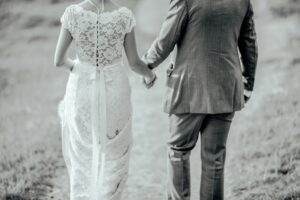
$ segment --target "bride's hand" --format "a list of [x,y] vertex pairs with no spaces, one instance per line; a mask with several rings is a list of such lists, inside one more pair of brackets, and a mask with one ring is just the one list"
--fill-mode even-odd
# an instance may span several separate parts
[[74,67],[76,63],[76,60],[70,59],[68,59],[67,63],[66,61],[66,66],[69,71],[72,72]]
[[150,76],[149,77],[145,77],[143,78],[143,82],[147,89],[148,87],[148,89],[151,88],[153,86],[157,78],[156,74],[152,72]]

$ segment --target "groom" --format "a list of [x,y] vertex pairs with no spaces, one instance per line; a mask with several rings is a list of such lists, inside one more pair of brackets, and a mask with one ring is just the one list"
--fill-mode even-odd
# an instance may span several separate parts
[[[252,5],[250,0],[170,0],[169,10],[159,35],[143,58],[149,68],[153,69],[166,59],[176,46],[175,59],[167,71],[167,94],[164,109],[170,115],[170,137],[168,144],[169,165],[168,169],[169,183],[168,200],[190,200],[190,165],[189,160],[191,151],[195,146],[200,134],[201,139],[201,152],[202,168],[200,200],[224,200],[224,167],[226,151],[226,142],[231,123],[235,112],[240,110],[244,107],[244,103],[248,100],[253,89],[257,62],[257,48]],[[242,58],[240,63],[239,52]]]

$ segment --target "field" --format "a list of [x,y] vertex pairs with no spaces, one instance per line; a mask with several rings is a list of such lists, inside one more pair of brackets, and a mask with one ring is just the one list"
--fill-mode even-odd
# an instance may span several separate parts
[[[53,56],[60,25],[59,18],[66,7],[71,1],[48,0],[43,1],[31,0],[0,0],[0,200],[45,200],[49,199],[62,200],[68,199],[68,177],[62,156],[59,121],[57,114],[57,105],[64,93],[69,72],[53,67]],[[226,198],[232,200],[300,200],[300,78],[300,0],[254,0],[259,48],[259,62],[255,90],[250,101],[244,110],[236,114],[229,137],[226,167]],[[162,112],[162,102],[164,95],[165,72],[168,60],[157,70],[159,80],[153,90],[147,90],[141,85],[139,77],[128,70],[133,91],[132,100],[134,107],[134,119],[133,123],[134,147],[132,152],[130,174],[123,200],[164,200],[166,188],[166,149],[165,142],[168,137],[168,116]],[[168,1],[156,0],[124,0],[120,2],[133,10],[137,19],[137,40],[141,54],[149,47],[159,29],[167,9]],[[192,200],[198,199],[199,178],[201,173],[200,150],[198,145],[192,155],[193,193]]]

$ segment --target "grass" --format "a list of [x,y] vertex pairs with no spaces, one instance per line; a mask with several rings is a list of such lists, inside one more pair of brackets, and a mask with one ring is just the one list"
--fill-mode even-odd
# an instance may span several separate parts
[[276,5],[272,7],[272,11],[275,12],[273,13],[281,17],[289,17],[291,15],[298,15],[300,11],[300,0],[290,0],[286,1],[280,1],[280,6]]
[[[277,43],[278,47],[270,54],[268,58],[260,58],[256,89],[249,107],[245,112],[241,114],[241,119],[237,119],[237,124],[234,128],[234,140],[231,155],[227,169],[230,170],[230,176],[235,176],[229,187],[232,191],[230,192],[229,199],[245,199],[254,200],[258,199],[267,200],[296,200],[300,199],[300,148],[299,144],[300,140],[300,93],[299,76],[300,72],[299,53],[298,55],[300,41],[299,32],[289,22],[296,20],[294,25],[299,24],[299,20],[300,9],[296,12],[288,12],[284,16],[273,10],[288,10],[292,7],[299,6],[299,1],[289,1],[291,4],[276,1],[271,5],[272,17],[274,20],[274,15],[280,18],[277,23],[277,33],[272,32],[274,37],[279,32],[287,41]],[[261,31],[269,26],[273,29],[269,23],[263,25],[264,28],[259,27]],[[260,47],[260,51],[268,50],[268,45]],[[284,29],[289,31],[284,32]]]
[[300,65],[296,65],[291,69],[282,71],[285,77],[283,82],[273,85],[277,87],[289,88],[279,93],[267,94],[265,103],[260,106],[261,111],[258,116],[253,117],[243,120],[249,120],[247,127],[242,127],[239,131],[241,141],[239,151],[231,161],[239,166],[234,166],[230,165],[228,168],[238,174],[242,174],[242,178],[238,178],[237,184],[233,184],[233,196],[238,199],[269,199],[274,200],[290,199],[295,199],[300,198],[299,194],[300,190],[300,146],[298,145],[300,141],[300,101],[298,81],[298,76],[300,72]]
[[[1,179],[0,183],[1,187],[0,190],[4,192],[4,199],[38,199],[44,196],[52,190],[53,184],[48,180],[53,177],[54,171],[63,165],[59,166],[57,162],[57,158],[45,157],[45,153],[43,149],[37,150],[37,149],[32,152],[28,152],[27,154],[22,153],[22,155],[10,155],[4,158],[1,163]],[[13,157],[16,160],[12,160]]]

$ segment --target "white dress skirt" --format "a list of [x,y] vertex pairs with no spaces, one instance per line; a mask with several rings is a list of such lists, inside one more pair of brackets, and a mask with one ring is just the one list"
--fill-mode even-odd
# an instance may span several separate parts
[[132,142],[131,127],[132,108],[131,105],[131,89],[126,71],[122,63],[123,57],[124,42],[127,33],[131,32],[136,23],[133,13],[127,7],[122,7],[116,10],[109,12],[95,13],[76,4],[67,7],[61,18],[62,28],[66,29],[72,37],[76,52],[77,60],[71,73],[66,88],[65,95],[59,106],[59,115],[61,120],[62,134],[62,143],[63,153],[70,179],[70,200],[117,200],[121,199],[121,195],[128,175],[129,155]]
[[125,183],[128,174],[129,156],[132,141],[131,128],[131,121],[132,111],[130,97],[130,87],[128,78],[121,62],[106,66],[100,70],[91,65],[77,61],[69,77],[64,98],[59,105],[59,114],[61,119],[63,152],[70,178],[71,191],[69,196],[73,200],[94,200],[119,199]]

